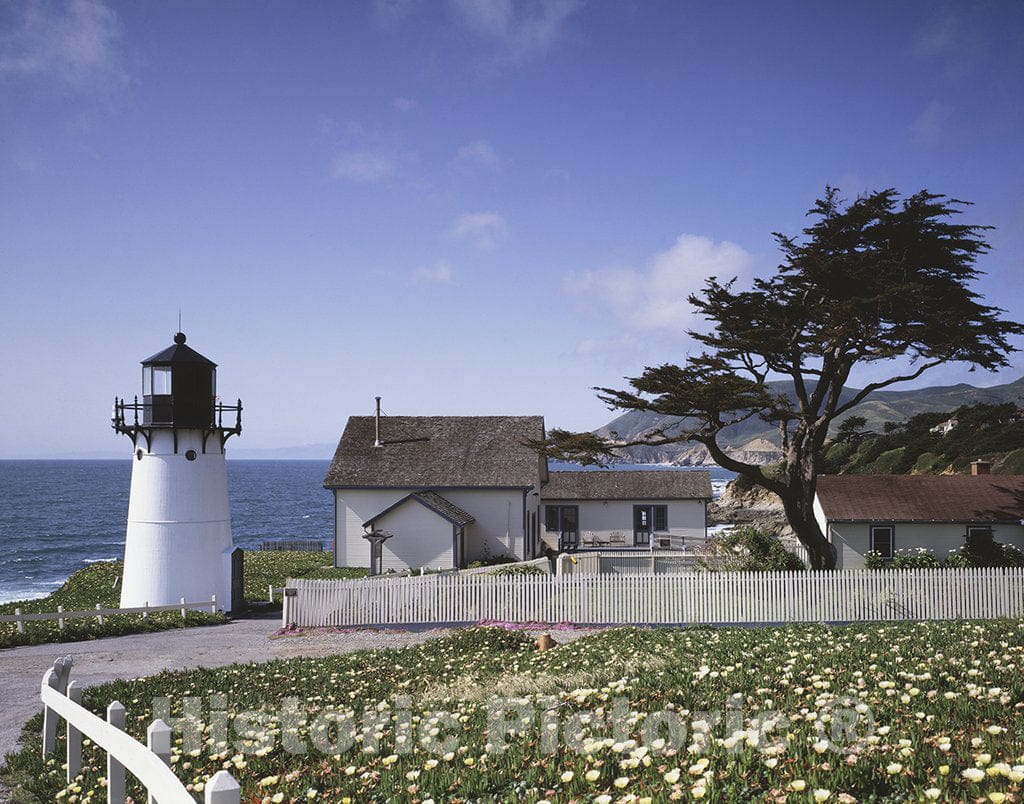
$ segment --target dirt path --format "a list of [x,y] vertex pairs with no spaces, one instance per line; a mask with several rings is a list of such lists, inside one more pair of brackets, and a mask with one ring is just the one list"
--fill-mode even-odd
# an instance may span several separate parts
[[222,666],[238,662],[256,662],[301,656],[315,657],[375,648],[413,645],[450,632],[438,629],[414,631],[363,631],[345,634],[317,633],[279,638],[270,638],[279,627],[279,615],[236,620],[224,625],[192,628],[71,643],[57,643],[0,650],[0,758],[16,749],[22,726],[34,714],[40,711],[39,688],[43,674],[57,656],[68,655],[75,657],[72,677],[90,686],[119,678],[134,678],[156,674],[164,670]]

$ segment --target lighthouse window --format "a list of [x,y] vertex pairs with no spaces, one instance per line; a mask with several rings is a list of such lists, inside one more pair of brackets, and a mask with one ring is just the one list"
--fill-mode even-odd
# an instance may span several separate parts
[[143,394],[147,396],[150,395],[169,395],[172,393],[171,376],[171,368],[152,366],[144,369],[143,376]]
[[188,461],[195,461],[197,457],[196,451],[192,449],[186,450],[185,456]]

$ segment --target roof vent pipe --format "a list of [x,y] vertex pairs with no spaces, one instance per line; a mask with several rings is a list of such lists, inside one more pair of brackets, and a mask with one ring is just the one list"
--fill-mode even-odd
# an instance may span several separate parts
[[379,448],[383,446],[380,437],[381,396],[378,396],[374,398],[376,402],[375,423],[375,434],[374,447]]

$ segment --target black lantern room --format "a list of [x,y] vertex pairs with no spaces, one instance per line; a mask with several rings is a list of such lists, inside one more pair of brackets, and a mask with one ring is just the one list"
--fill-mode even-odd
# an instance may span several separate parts
[[143,383],[143,425],[167,425],[179,428],[208,428],[213,425],[216,393],[216,364],[185,344],[186,336],[180,332],[174,336],[174,345],[142,361]]

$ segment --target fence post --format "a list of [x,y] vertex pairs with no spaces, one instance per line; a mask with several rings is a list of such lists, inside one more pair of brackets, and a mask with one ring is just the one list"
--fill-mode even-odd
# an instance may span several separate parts
[[211,596],[211,601],[210,614],[217,614],[217,598],[215,594]]
[[[65,618],[59,616],[58,620],[59,630],[64,630],[65,626]],[[57,610],[58,614],[63,613],[64,609],[63,605],[58,605]]]
[[272,584],[268,584],[268,602],[273,603],[274,600],[273,595],[273,586]]
[[208,780],[205,786],[205,804],[240,804],[241,796],[240,786],[226,770],[220,770]]
[[[124,804],[126,796],[125,775],[125,767],[114,757],[113,753],[107,752],[107,798],[108,804]],[[123,731],[125,727],[126,715],[125,707],[119,701],[112,701],[107,708],[107,721],[110,725]]]
[[[66,779],[69,784],[81,773],[82,761],[82,734],[68,719],[67,724],[67,767]],[[81,704],[83,688],[80,682],[76,680],[68,684],[67,693],[69,700],[76,704]]]
[[148,601],[145,601],[142,614],[142,619],[148,619],[149,615],[148,609],[149,605]]
[[[17,629],[19,634],[25,634],[25,626],[24,621],[19,619],[17,622]],[[22,613],[22,609],[19,607],[15,609],[15,615],[19,617]]]
[[[162,760],[165,764],[170,765],[171,745],[171,728],[161,719],[155,719],[147,729],[147,747]],[[149,804],[157,804],[157,800],[151,793],[147,796]]]
[[[55,659],[52,668],[48,670],[43,679],[42,685],[48,686],[63,695],[67,695],[68,679],[73,662],[71,655]],[[57,727],[60,717],[57,712],[48,707],[44,707],[44,716],[42,750],[44,759],[55,751]]]
[[187,610],[185,606],[186,598],[182,597],[180,600],[181,610],[180,608],[180,613],[183,620],[187,618]]
[[[99,625],[103,626],[105,621],[103,616],[101,613],[97,613],[96,617]],[[102,609],[102,604],[97,602],[96,607],[97,612],[100,612]]]

